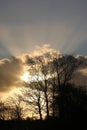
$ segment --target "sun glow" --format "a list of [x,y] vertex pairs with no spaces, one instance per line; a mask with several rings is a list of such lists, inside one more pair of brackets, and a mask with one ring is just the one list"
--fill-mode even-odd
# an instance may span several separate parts
[[27,71],[22,75],[21,80],[22,80],[26,82],[37,81],[43,80],[43,76],[39,75],[30,75],[28,71]]
[[23,81],[28,82],[29,80],[29,72],[27,70],[21,78]]

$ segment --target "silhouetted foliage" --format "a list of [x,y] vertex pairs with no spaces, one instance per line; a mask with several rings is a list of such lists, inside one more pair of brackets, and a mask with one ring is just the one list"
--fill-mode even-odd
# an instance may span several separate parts
[[[22,91],[23,94],[25,98],[24,97],[24,101],[27,105],[27,108],[30,112],[31,110],[32,116],[32,118],[35,118],[35,115],[38,115],[36,116],[40,118],[41,121],[43,117],[42,116],[42,112],[44,104],[42,95],[43,95],[42,91],[40,89],[39,91],[39,87],[37,83],[33,83],[29,85],[28,83],[28,89],[27,87],[25,91]],[[37,89],[35,89],[35,85],[36,87]]]
[[22,120],[25,114],[25,111],[26,107],[24,107],[24,105],[23,101],[24,103],[22,95],[18,94],[16,94],[12,97],[8,98],[7,103],[8,103],[10,118],[10,120]]
[[58,110],[60,114],[60,116],[59,114],[60,118],[65,120],[72,121],[77,121],[77,120],[81,122],[82,121],[84,120],[85,122],[85,118],[87,115],[87,95],[86,90],[82,89],[78,87],[78,88],[75,86],[70,84],[66,84],[68,85],[66,86],[61,85],[61,95],[60,93],[57,97]]
[[[82,87],[74,86],[76,85],[69,83],[72,78],[75,71],[79,66],[79,64],[78,60],[74,57],[70,55],[63,55],[55,53],[51,55],[46,54],[46,55],[41,56],[32,58],[28,57],[26,62],[30,65],[28,70],[31,75],[31,82],[27,83],[26,83],[25,87],[26,89],[22,92],[23,96],[17,95],[10,99],[8,104],[10,104],[7,108],[4,103],[0,103],[0,130],[3,129],[10,129],[14,130],[14,129],[18,130],[19,129],[23,130],[34,129],[43,130],[48,128],[49,129],[53,127],[54,130],[69,129],[83,129],[83,127],[87,128],[86,122],[87,114],[87,92],[84,88],[84,86]],[[33,120],[33,115],[31,118],[29,117],[24,120],[23,116],[24,112],[22,103],[28,104],[26,105],[27,109],[31,112],[39,115],[39,119]],[[2,121],[5,120],[8,116],[6,115],[10,115],[10,118],[7,118],[7,121]],[[45,114],[46,118],[44,120],[43,117]]]

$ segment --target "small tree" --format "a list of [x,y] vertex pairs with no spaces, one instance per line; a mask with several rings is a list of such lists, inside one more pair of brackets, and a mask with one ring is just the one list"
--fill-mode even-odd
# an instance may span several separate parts
[[[22,119],[24,115],[23,102],[23,97],[21,95],[15,94],[14,97],[10,97],[7,102],[8,102],[8,103],[10,107],[10,115],[11,113],[10,118],[12,119],[21,120]],[[10,104],[11,104],[11,105],[10,106]]]
[[[43,93],[40,89],[39,91],[39,87],[40,86],[36,86],[36,82],[35,84],[34,82],[30,84],[27,84],[27,88],[24,90],[22,92],[25,98],[24,97],[24,102],[25,102],[28,108],[27,108],[29,112],[30,113],[34,113],[37,117],[37,119],[39,115],[39,119],[42,120],[43,118],[42,114],[43,110],[44,102],[43,97]],[[35,89],[35,85],[36,87]]]
[[6,110],[4,102],[1,101],[0,104],[0,118],[1,120],[5,120],[5,108]]

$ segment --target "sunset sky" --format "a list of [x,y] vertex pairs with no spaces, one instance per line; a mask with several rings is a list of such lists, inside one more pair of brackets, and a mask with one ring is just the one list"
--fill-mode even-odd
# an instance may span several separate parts
[[87,0],[0,0],[0,59],[3,58],[11,56],[19,55],[23,53],[30,52],[38,45],[50,44],[52,48],[53,48],[62,52],[63,53],[70,53],[75,54],[86,55],[87,53],[86,51],[87,47]]
[[[81,55],[86,56],[87,54],[87,0],[0,0],[0,92],[10,90],[10,87],[15,86],[19,86],[20,82],[20,80],[19,80],[23,74],[25,70],[23,62],[28,54],[34,52],[33,54],[39,53],[38,48],[44,52],[45,51],[54,49],[55,50],[65,54],[70,54]],[[85,75],[84,79],[86,79],[87,74],[85,70]],[[17,58],[8,59],[13,56]],[[36,49],[38,51],[33,51]],[[85,81],[87,85],[87,81],[85,80]]]

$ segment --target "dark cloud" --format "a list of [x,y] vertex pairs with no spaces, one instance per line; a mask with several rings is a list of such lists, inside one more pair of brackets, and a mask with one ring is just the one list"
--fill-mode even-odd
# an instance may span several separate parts
[[0,91],[6,91],[12,89],[12,87],[19,87],[20,83],[20,76],[22,75],[23,69],[23,64],[21,60],[17,58],[13,57],[10,59],[4,59],[0,61]]
[[75,73],[73,78],[72,81],[73,82],[77,85],[80,86],[84,86],[82,87],[86,86],[87,88],[87,56],[77,56],[77,58],[80,63],[80,65],[78,69]]
[[87,87],[87,68],[85,68],[85,73],[83,68],[82,71],[80,70],[76,72],[73,78],[73,83],[74,83],[79,86],[82,87],[80,86],[85,87]]

